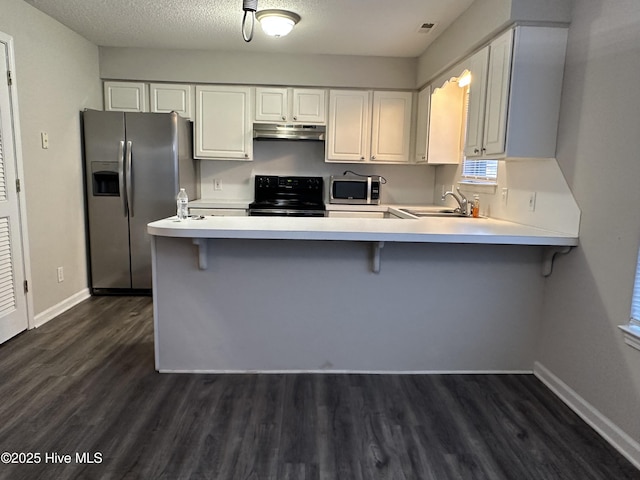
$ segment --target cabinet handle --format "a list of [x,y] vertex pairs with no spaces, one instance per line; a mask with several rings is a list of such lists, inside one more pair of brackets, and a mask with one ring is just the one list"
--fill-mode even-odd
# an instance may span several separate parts
[[284,116],[282,116],[282,120],[286,120],[286,117]]
[[295,115],[293,118],[294,121],[297,121],[297,117]]
[[475,148],[474,151],[475,155],[476,154],[480,153],[479,149]]
[[376,156],[374,155],[370,158],[373,160],[377,159],[376,158]]
[[486,152],[486,148],[483,147],[482,150],[482,152]]
[[427,157],[423,155],[421,158],[423,160],[427,159],[425,158]]
[[249,156],[246,152],[244,155],[245,158],[248,158]]
[[362,156],[361,155],[360,160],[365,160],[365,158],[366,157]]

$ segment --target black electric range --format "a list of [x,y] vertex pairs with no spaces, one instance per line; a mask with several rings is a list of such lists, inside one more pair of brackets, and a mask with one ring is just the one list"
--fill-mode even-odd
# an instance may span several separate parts
[[281,176],[273,176],[255,175],[255,192],[254,201],[249,206],[248,212],[250,216],[296,216],[300,217],[307,216],[320,217],[325,216],[324,191],[323,177]]

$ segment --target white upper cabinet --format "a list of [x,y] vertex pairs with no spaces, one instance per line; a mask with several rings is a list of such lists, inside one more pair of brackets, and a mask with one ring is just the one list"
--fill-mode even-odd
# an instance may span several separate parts
[[415,163],[427,163],[429,123],[430,111],[431,85],[429,85],[419,92],[418,97],[417,117],[416,128]]
[[183,117],[191,120],[193,118],[194,86],[186,84],[157,84],[153,83],[149,85],[150,99],[150,111],[156,113],[168,113],[174,111]]
[[256,93],[255,120],[259,122],[268,122],[281,123],[287,120],[289,114],[288,109],[288,97],[286,88],[278,88],[256,87]]
[[464,72],[460,71],[453,76],[449,75],[436,81],[432,86],[429,127],[428,134],[428,147],[427,160],[429,164],[460,164],[464,140],[463,135],[463,127],[465,120],[465,111],[466,89],[459,86],[456,78]]
[[475,54],[469,59],[468,68],[471,78],[468,94],[468,109],[466,135],[466,139],[464,152],[467,157],[481,156],[484,148],[483,138],[484,132],[485,108],[487,85],[487,72],[489,56],[489,45]]
[[256,87],[255,121],[259,122],[318,125],[323,125],[326,121],[326,91],[321,89],[280,88]]
[[147,88],[145,84],[141,82],[126,82],[104,81],[104,102],[106,111],[143,112],[148,112],[147,97]]
[[370,91],[344,90],[331,90],[329,94],[329,113],[326,150],[326,161],[351,162],[364,162],[369,156],[370,146],[371,96]]
[[381,92],[375,91],[373,95],[373,113],[371,149],[371,161],[388,162],[408,162],[410,158],[409,151],[410,147],[412,96],[412,92]]
[[486,77],[486,94],[483,139],[481,151],[483,155],[498,155],[504,153],[505,149],[509,93],[511,70],[511,59],[513,40],[513,31],[510,30],[489,44],[489,62]]
[[333,162],[406,163],[410,160],[410,148],[412,92],[400,92],[345,90],[331,90],[329,94],[329,112],[326,155],[326,161]]
[[194,157],[202,159],[216,159],[253,160],[253,153],[252,118],[251,114],[252,96],[250,87],[220,86],[196,86],[196,113],[194,129]]
[[520,26],[499,36],[484,49],[469,59],[469,65],[472,72],[472,82],[470,90],[466,145],[464,151],[466,156],[472,158],[555,158],[559,112],[567,38],[567,29],[563,27]]

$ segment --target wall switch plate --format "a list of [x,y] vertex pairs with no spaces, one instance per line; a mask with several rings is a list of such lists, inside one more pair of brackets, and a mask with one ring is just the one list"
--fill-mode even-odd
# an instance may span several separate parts
[[529,194],[528,207],[529,211],[534,212],[535,210],[537,193],[536,192],[532,192]]
[[503,206],[506,206],[508,201],[508,188],[502,188],[501,193],[501,201]]
[[62,283],[64,280],[64,274],[63,267],[61,266],[59,267],[57,267],[57,277],[58,283]]
[[222,190],[222,182],[220,178],[214,178],[213,181],[214,190],[218,191]]
[[41,145],[42,149],[48,149],[49,144],[48,133],[46,132],[41,132]]

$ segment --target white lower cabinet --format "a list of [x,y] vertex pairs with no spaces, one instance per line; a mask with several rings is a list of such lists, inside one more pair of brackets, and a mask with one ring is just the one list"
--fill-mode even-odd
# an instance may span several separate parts
[[331,90],[329,94],[329,112],[326,155],[326,162],[371,163],[408,163],[410,159],[410,145],[412,102],[413,94],[408,92],[342,90]]
[[252,97],[250,87],[221,86],[197,85],[196,90],[196,115],[194,123],[194,157],[199,159],[240,160],[253,160],[252,117],[251,113]]

